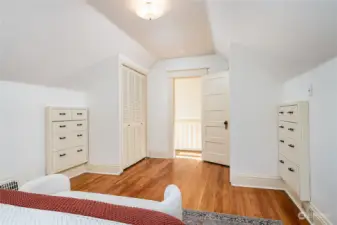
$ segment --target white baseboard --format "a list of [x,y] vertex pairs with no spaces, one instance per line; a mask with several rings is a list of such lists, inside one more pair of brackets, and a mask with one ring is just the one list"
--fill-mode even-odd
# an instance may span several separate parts
[[149,158],[160,158],[169,159],[174,157],[168,152],[160,152],[150,151],[149,154]]
[[313,225],[333,225],[331,221],[329,221],[327,217],[314,205],[311,203],[309,203],[309,207],[311,211],[312,212],[306,212],[309,214],[311,213],[312,217],[312,221],[311,221]]
[[235,176],[231,178],[231,184],[234,186],[248,187],[257,188],[267,189],[284,190],[285,188],[284,182],[282,181],[280,177],[263,177],[253,176],[241,175],[241,174]]
[[86,165],[87,164],[82,164],[84,165],[77,166],[62,172],[60,173],[62,174],[69,177],[70,178],[72,178],[80,175],[86,172],[87,172]]
[[86,168],[88,173],[106,174],[113,175],[120,175],[123,171],[120,166],[121,165],[99,165],[87,164]]
[[246,187],[257,188],[268,189],[281,190],[285,191],[290,198],[297,207],[303,214],[304,217],[313,225],[333,225],[322,212],[310,202],[303,203],[298,199],[294,193],[288,189],[286,184],[282,181],[280,177],[269,177],[249,176],[240,174],[231,178],[231,184],[234,186]]

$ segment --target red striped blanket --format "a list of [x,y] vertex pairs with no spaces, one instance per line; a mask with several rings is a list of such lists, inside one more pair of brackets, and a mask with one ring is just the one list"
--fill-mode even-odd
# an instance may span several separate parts
[[144,209],[121,206],[105,203],[95,201],[61,197],[43,195],[7,190],[0,190],[0,203],[21,207],[52,211],[61,212],[92,217],[102,219],[124,223],[128,224],[141,225],[183,225],[183,222],[172,216],[159,212]]

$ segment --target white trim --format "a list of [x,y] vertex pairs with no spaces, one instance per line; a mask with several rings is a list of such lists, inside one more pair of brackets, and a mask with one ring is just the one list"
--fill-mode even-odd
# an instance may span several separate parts
[[84,165],[80,165],[69,169],[65,171],[59,172],[62,174],[70,178],[76,177],[82,174],[87,172],[86,165],[87,164],[82,164]]
[[174,155],[170,154],[170,152],[164,152],[150,151],[149,153],[149,157],[152,158],[162,158],[167,159],[174,158]]
[[284,183],[280,177],[268,177],[254,176],[248,175],[240,174],[231,178],[231,184],[234,186],[243,187],[260,188],[267,189],[282,190],[286,189]]
[[[311,225],[332,225],[332,222],[328,220],[328,218],[315,206],[310,202],[301,202],[291,190],[287,186],[281,178],[276,176],[274,177],[265,177],[261,176],[253,175],[238,174],[231,177],[231,182],[232,186],[258,188],[266,189],[281,190],[285,191],[285,192],[300,211]],[[309,220],[311,216],[313,221]],[[312,214],[312,216],[309,215]]]
[[[168,145],[169,151],[169,158],[174,158],[175,156],[174,141],[174,122],[175,118],[174,111],[174,79],[185,78],[191,78],[200,77],[200,79],[203,75],[207,75],[208,73],[209,68],[188,68],[190,69],[176,70],[167,70],[167,73],[169,73],[168,80],[168,111],[169,109],[168,116],[169,125],[168,128],[168,133],[169,147]],[[184,73],[184,71],[186,72],[188,73]],[[151,153],[149,156],[151,157]]]
[[327,217],[314,205],[311,203],[310,202],[309,206],[313,213],[313,223],[311,224],[318,225],[333,225],[331,221],[329,221]]
[[122,74],[123,74],[122,70],[123,66],[126,66],[132,68],[136,71],[137,71],[146,77],[146,86],[145,113],[145,132],[146,136],[145,141],[146,156],[149,156],[149,151],[147,147],[148,146],[147,139],[148,134],[147,129],[147,76],[149,72],[149,70],[141,66],[122,54],[118,54],[118,81],[119,91],[118,96],[119,102],[118,100],[119,114],[119,132],[120,136],[119,141],[119,163],[123,168],[123,150],[124,146],[123,145],[124,141],[123,140],[124,136],[123,127],[124,123],[122,122],[124,121],[123,116],[123,79]]
[[120,166],[121,165],[95,165],[89,164],[86,166],[88,174],[89,173],[105,174],[114,175],[120,175],[123,171]]

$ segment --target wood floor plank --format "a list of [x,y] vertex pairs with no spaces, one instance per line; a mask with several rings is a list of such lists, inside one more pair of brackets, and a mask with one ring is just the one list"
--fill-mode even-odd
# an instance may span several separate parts
[[229,179],[229,168],[223,166],[191,159],[146,159],[128,169],[120,176],[93,174],[87,173],[71,179],[72,190],[118,195],[161,201],[163,200],[164,191],[167,185],[174,184],[180,188],[183,196],[183,208],[189,209],[199,210],[222,213],[245,216],[281,220],[284,225],[310,225],[307,221],[298,219],[298,215],[299,211],[284,191],[237,187],[231,186]]

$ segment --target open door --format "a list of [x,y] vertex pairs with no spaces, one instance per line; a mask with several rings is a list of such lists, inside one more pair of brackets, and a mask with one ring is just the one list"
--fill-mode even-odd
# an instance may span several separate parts
[[229,166],[230,165],[229,148],[229,75],[227,71],[212,75],[207,75],[202,77],[202,95],[203,99],[202,112],[203,146],[202,155],[202,160]]

